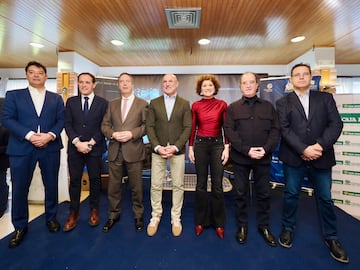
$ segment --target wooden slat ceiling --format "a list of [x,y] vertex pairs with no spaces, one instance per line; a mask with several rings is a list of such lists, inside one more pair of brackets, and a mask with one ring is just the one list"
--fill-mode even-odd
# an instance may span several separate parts
[[[335,64],[360,64],[360,1],[350,0],[223,0],[45,0],[29,1],[25,0],[0,0],[0,68],[22,68],[29,60],[37,60],[49,67],[57,67],[57,51],[74,51],[100,66],[152,66],[183,65],[266,65],[287,64],[314,47],[335,47]],[[185,8],[201,7],[201,20],[199,29],[169,29],[164,8]],[[290,42],[291,38],[298,35],[306,35],[305,41],[295,44]],[[208,38],[213,42],[206,46],[201,46],[196,42],[201,38]],[[29,46],[30,41],[45,44],[45,48],[35,49]],[[109,44],[113,38],[126,42],[120,47]]]

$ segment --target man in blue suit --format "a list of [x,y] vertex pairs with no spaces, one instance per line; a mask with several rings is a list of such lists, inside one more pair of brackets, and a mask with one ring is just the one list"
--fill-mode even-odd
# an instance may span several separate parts
[[63,101],[60,95],[47,91],[45,87],[45,82],[47,78],[47,71],[45,66],[35,61],[30,61],[25,68],[26,75],[29,85],[27,88],[9,91],[6,94],[3,110],[3,116],[2,123],[10,132],[9,144],[7,150],[10,160],[10,169],[12,181],[12,221],[15,231],[9,242],[9,248],[17,247],[23,240],[27,232],[28,220],[29,215],[28,210],[28,193],[35,167],[38,162],[40,168],[45,191],[45,212],[46,224],[50,232],[57,232],[60,226],[56,218],[58,202],[58,175],[60,163],[60,149],[63,147],[60,135],[64,125],[64,106]]
[[299,195],[303,178],[307,176],[312,182],[315,192],[315,198],[323,237],[332,257],[339,262],[348,263],[349,259],[339,242],[337,236],[336,219],[333,202],[331,196],[332,168],[336,163],[333,145],[337,140],[341,133],[343,125],[332,94],[318,91],[310,91],[311,77],[311,69],[309,65],[301,63],[294,66],[291,71],[291,81],[294,87],[293,91],[277,101],[276,105],[279,118],[282,138],[278,155],[283,162],[283,169],[286,182],[285,187],[282,220],[282,230],[279,240],[280,245],[288,249],[292,246],[293,236],[295,229]]
[[68,136],[68,162],[70,178],[70,184],[69,188],[70,198],[70,207],[67,221],[63,228],[65,232],[70,231],[76,227],[79,216],[81,185],[81,181],[84,168],[86,164],[89,177],[90,185],[89,204],[90,202],[90,216],[88,222],[90,226],[97,226],[99,223],[99,201],[101,189],[101,178],[102,156],[106,149],[105,138],[101,131],[101,124],[107,109],[108,102],[103,98],[94,94],[94,90],[96,86],[95,76],[90,73],[86,72],[78,75],[78,88],[80,93],[76,96],[69,98],[66,103],[65,116],[65,129]]

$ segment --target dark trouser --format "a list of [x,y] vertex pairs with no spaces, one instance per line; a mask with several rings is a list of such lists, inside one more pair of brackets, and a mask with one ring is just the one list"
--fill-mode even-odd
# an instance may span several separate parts
[[235,203],[235,212],[238,226],[247,226],[248,220],[247,198],[249,187],[249,175],[252,168],[253,171],[254,182],[254,186],[256,197],[256,217],[258,226],[265,227],[269,227],[270,199],[270,164],[260,165],[243,165],[234,163],[234,179],[233,183]]
[[108,190],[109,212],[109,219],[119,219],[121,212],[121,206],[122,184],[122,179],[124,175],[124,166],[127,172],[129,184],[131,191],[133,207],[132,207],[134,218],[138,219],[139,218],[143,217],[144,210],[143,201],[143,190],[142,175],[143,161],[133,162],[126,162],[123,158],[120,147],[117,159],[113,161],[109,161],[109,177]]
[[9,188],[6,182],[6,169],[1,169],[0,172],[0,217],[2,217],[6,210],[7,209],[8,201]]
[[90,209],[98,209],[99,205],[100,196],[101,188],[101,171],[102,161],[101,156],[92,156],[88,154],[76,153],[71,153],[68,158],[70,181],[69,191],[70,195],[70,212],[78,213],[80,205],[81,185],[84,166],[86,165],[89,178],[89,183],[90,187],[89,198]]
[[[221,162],[221,156],[224,148],[221,137],[209,138],[197,137],[195,143],[194,149],[195,161],[195,165],[197,176],[197,182],[195,196],[195,224],[200,225],[207,226],[212,224],[215,227],[224,227],[226,216],[222,183],[223,177],[223,166]],[[211,187],[210,205],[208,202],[207,186],[208,178],[208,170],[210,166]]]
[[13,225],[16,230],[23,229],[27,227],[29,215],[28,208],[28,193],[36,163],[39,162],[40,169],[45,192],[45,217],[47,221],[50,221],[56,219],[58,204],[58,177],[60,162],[60,151],[50,152],[44,150],[46,149],[35,149],[31,154],[24,156],[10,156],[10,165],[12,185],[12,221]]

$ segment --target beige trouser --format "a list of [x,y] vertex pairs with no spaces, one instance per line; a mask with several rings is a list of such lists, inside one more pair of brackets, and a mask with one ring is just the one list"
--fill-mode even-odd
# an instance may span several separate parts
[[[172,176],[172,200],[171,217],[172,221],[175,220],[180,221],[182,207],[183,203],[184,191],[184,176],[185,164],[184,160],[185,156],[183,153],[179,155],[175,155],[169,159],[171,176]],[[165,176],[167,159],[163,159],[159,154],[152,153],[151,178],[151,189],[150,193],[152,209],[152,217],[156,217],[161,218],[163,210],[162,207],[162,193],[163,183]]]

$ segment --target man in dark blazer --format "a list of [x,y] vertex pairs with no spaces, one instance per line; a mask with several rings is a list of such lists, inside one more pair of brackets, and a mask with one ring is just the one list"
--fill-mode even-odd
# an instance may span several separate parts
[[167,74],[163,77],[162,84],[164,95],[150,101],[146,122],[146,131],[153,149],[152,158],[151,193],[152,217],[147,228],[148,235],[152,236],[156,234],[162,214],[162,187],[167,165],[167,161],[169,161],[172,180],[172,203],[171,216],[172,232],[174,236],[178,236],[182,233],[181,217],[181,213],[183,202],[184,187],[185,155],[185,145],[190,136],[192,119],[189,101],[182,98],[177,94],[177,89],[179,84],[175,75],[171,74]]
[[56,218],[58,202],[58,175],[60,163],[60,150],[63,146],[61,140],[60,134],[64,125],[64,106],[63,101],[60,95],[47,91],[45,87],[45,82],[47,78],[47,68],[38,62],[32,61],[25,66],[26,76],[29,83],[28,88],[9,91],[6,94],[3,110],[3,115],[2,124],[9,130],[10,134],[9,142],[7,152],[10,158],[10,168],[12,180],[12,221],[15,231],[9,242],[9,247],[16,247],[22,242],[27,232],[28,220],[29,215],[28,210],[28,193],[35,167],[38,161],[45,190],[45,216],[47,227],[50,232],[57,232],[60,226]]
[[9,158],[6,152],[9,136],[9,131],[0,124],[0,218],[2,217],[6,210],[8,205],[8,201],[9,187],[6,180],[7,180],[7,170],[9,167]]
[[0,218],[2,217],[6,210],[8,205],[8,201],[9,187],[7,183],[7,170],[9,167],[9,158],[7,154],[6,153],[9,137],[9,131],[5,128],[3,127],[1,123],[2,115],[2,111],[4,100],[4,98],[0,98]]
[[279,241],[282,246],[288,248],[292,247],[293,235],[296,225],[296,217],[298,206],[298,199],[303,178],[307,176],[312,183],[315,191],[315,196],[322,233],[326,244],[329,248],[331,256],[336,260],[343,263],[348,263],[349,259],[339,242],[337,237],[336,218],[334,211],[334,205],[331,197],[332,167],[336,164],[333,146],[341,133],[343,125],[332,94],[318,91],[309,91],[312,77],[310,66],[302,63],[294,66],[291,71],[291,81],[295,90],[279,99],[276,104],[279,117],[282,138],[279,152],[279,156],[283,163],[283,169],[286,182],[284,195],[282,221],[282,230]]
[[90,214],[88,222],[90,226],[97,226],[99,223],[99,201],[101,189],[101,178],[102,156],[106,149],[105,138],[101,131],[101,125],[103,117],[106,111],[108,102],[105,99],[94,94],[94,90],[96,86],[95,76],[90,73],[86,72],[78,75],[78,85],[79,95],[69,98],[66,103],[65,116],[65,128],[68,138],[68,163],[70,179],[69,193],[70,195],[70,204],[68,217],[63,229],[66,232],[74,229],[80,216],[79,214],[82,176],[85,164],[89,177],[90,190],[89,194]]
[[108,219],[103,228],[103,232],[108,232],[120,218],[121,212],[121,204],[122,180],[125,175],[123,171],[127,171],[128,181],[131,190],[133,207],[132,207],[136,231],[142,231],[144,226],[143,216],[144,212],[143,199],[143,188],[142,177],[143,161],[145,158],[145,150],[142,138],[145,133],[145,122],[147,109],[148,105],[146,101],[137,97],[133,93],[134,84],[132,75],[123,72],[119,77],[118,82],[121,97],[111,101],[102,123],[102,130],[105,135],[110,141],[108,148],[109,173],[108,194],[109,209],[108,210]]

